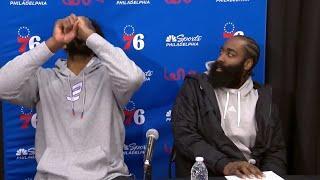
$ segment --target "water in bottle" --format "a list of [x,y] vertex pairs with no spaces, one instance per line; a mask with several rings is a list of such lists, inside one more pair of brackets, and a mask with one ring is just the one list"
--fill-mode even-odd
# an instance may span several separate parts
[[204,158],[202,157],[196,157],[196,161],[192,167],[191,170],[191,180],[208,180],[208,172],[206,167],[203,161],[204,161]]

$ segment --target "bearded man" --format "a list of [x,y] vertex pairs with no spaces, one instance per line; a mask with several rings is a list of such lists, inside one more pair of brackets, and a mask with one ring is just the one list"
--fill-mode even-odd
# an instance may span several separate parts
[[183,177],[190,176],[190,170],[197,156],[203,157],[210,176],[232,175],[236,175],[240,177],[253,177],[260,178],[263,176],[262,171],[273,171],[279,174],[286,174],[286,155],[285,144],[283,139],[276,105],[272,102],[272,92],[270,87],[261,86],[254,82],[251,77],[252,71],[258,61],[260,52],[258,44],[251,38],[243,36],[236,36],[227,40],[221,49],[220,54],[217,60],[206,63],[207,71],[206,73],[187,76],[174,105],[172,116],[173,127],[176,170],[176,177]]

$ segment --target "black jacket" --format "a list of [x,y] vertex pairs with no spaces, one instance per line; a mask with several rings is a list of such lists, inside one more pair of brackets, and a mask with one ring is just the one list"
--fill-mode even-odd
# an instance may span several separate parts
[[[213,88],[209,82],[206,74],[196,75],[187,76],[183,85],[178,95],[172,112],[172,116],[174,140],[174,148],[176,152],[175,161],[177,177],[183,177],[190,176],[190,171],[196,156],[203,156],[210,176],[216,176],[223,175],[223,169],[226,164],[233,161],[247,161],[242,153],[237,147],[225,134],[221,126],[221,116],[217,101]],[[272,102],[272,92],[270,87],[259,87],[256,83],[254,88],[258,90],[259,97],[256,106],[255,116],[257,123],[257,132],[255,145],[251,150],[252,156],[256,161],[256,166],[263,171],[271,170],[278,174],[286,174],[286,149],[281,130],[276,106]]]

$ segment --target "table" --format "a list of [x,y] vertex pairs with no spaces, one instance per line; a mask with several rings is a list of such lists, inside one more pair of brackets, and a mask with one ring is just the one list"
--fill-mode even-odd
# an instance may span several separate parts
[[[320,180],[320,175],[288,175],[284,176],[280,176],[286,180]],[[209,180],[227,180],[223,177],[209,177]],[[175,178],[175,180],[190,180],[190,178]]]

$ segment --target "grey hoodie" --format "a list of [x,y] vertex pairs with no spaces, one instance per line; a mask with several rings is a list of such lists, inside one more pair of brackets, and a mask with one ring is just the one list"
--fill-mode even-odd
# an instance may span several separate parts
[[124,117],[122,108],[129,100],[135,91],[141,86],[145,77],[143,72],[134,62],[130,60],[120,48],[115,47],[100,36],[94,32],[86,41],[87,46],[98,56],[93,58],[77,77],[67,68],[66,61],[58,60],[55,68],[45,69],[40,67],[53,55],[44,42],[33,49],[13,59],[0,69],[0,98],[8,101],[28,107],[36,107],[37,113],[37,124],[35,142],[37,166],[37,173],[35,179],[64,179],[85,180],[112,179],[121,175],[129,175],[128,169],[124,162],[123,151],[125,132],[123,123]]
[[[254,147],[256,136],[257,126],[256,122],[255,115],[256,104],[259,96],[257,90],[253,88],[253,82],[250,76],[243,85],[239,89],[221,88],[216,88],[214,89],[216,97],[217,98],[221,116],[221,126],[224,132],[229,139],[233,142],[250,162],[251,157],[251,153],[250,148]],[[206,65],[208,72],[211,63],[214,62],[207,62]]]

